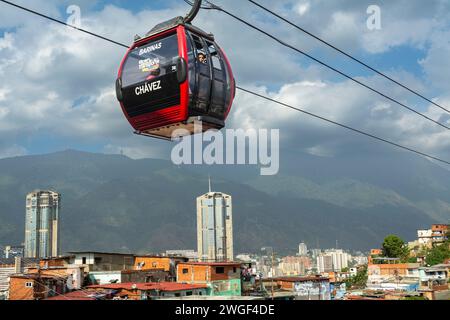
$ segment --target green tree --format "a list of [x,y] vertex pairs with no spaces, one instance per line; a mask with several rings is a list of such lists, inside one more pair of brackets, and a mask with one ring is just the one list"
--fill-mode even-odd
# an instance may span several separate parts
[[409,255],[409,250],[407,246],[403,240],[399,237],[395,235],[390,235],[385,238],[383,243],[382,246],[383,254],[385,257],[392,258],[398,258],[402,260],[402,261],[406,261],[408,259]]
[[349,289],[353,288],[360,289],[365,288],[368,278],[368,266],[366,265],[359,269],[356,275],[346,281],[346,288]]
[[450,245],[449,241],[446,242],[441,245],[437,246],[436,246],[431,249],[426,257],[426,263],[431,266],[443,263],[445,260],[450,259]]

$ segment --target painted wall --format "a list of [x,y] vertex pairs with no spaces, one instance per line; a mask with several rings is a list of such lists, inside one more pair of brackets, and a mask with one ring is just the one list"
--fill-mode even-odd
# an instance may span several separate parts
[[214,296],[241,296],[242,291],[241,284],[241,280],[239,279],[233,279],[231,280],[214,281],[207,284],[209,285],[210,289],[209,295]]
[[331,300],[330,285],[328,281],[316,282],[318,281],[306,281],[304,282],[298,282],[294,283],[294,293],[298,298],[298,300]]
[[119,271],[115,271],[111,272],[90,272],[88,278],[89,278],[89,282],[93,284],[99,284],[101,285],[114,283],[111,281],[117,281],[117,283],[121,283],[121,272]]

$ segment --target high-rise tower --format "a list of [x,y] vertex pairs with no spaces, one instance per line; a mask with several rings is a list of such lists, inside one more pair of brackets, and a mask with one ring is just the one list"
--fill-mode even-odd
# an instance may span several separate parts
[[210,185],[209,192],[197,198],[197,236],[199,260],[204,261],[233,261],[234,257],[233,250],[233,236],[232,213],[232,200],[231,196],[220,192],[213,192]]
[[58,193],[51,191],[45,191],[37,190],[27,195],[26,200],[25,242],[25,257],[34,258],[55,257],[59,255],[59,214],[61,197]]

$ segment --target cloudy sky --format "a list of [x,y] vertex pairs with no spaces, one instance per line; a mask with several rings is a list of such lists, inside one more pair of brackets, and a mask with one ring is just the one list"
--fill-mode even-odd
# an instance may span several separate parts
[[[115,98],[114,85],[118,67],[125,49],[56,24],[4,4],[0,3],[0,124],[0,158],[29,154],[38,154],[68,149],[110,153],[122,152],[133,158],[152,157],[167,158],[170,153],[170,144],[134,135]],[[450,132],[347,80],[282,46],[220,12],[202,11],[195,22],[199,27],[213,33],[230,58],[238,84],[309,111],[440,157],[450,160]],[[330,42],[354,55],[450,109],[450,2],[446,0],[406,0],[386,1],[344,0],[257,0],[263,4]],[[323,122],[239,92],[227,125],[231,128],[279,128],[283,149],[292,148],[320,156],[332,156],[340,153],[383,152],[397,151]],[[157,23],[187,12],[190,8],[181,0],[92,1],[84,0],[11,0],[14,2],[65,21],[70,17],[66,10],[72,4],[81,8],[81,27],[124,43],[131,43],[135,34],[144,34]],[[271,32],[284,40],[348,73],[424,113],[434,119],[450,126],[450,114],[420,99],[367,70],[262,11],[245,0],[214,0],[213,2]],[[367,8],[376,3],[381,9],[381,30],[369,30]]]

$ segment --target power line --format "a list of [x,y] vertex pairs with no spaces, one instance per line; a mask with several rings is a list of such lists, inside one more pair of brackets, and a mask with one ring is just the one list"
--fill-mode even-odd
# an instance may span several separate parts
[[[444,160],[439,158],[417,150],[413,149],[391,141],[374,135],[352,127],[340,123],[315,114],[271,98],[247,89],[238,86],[237,88],[242,91],[247,93],[277,104],[296,111],[303,113],[310,116],[341,127],[354,132],[388,144],[396,147],[416,154],[425,157],[435,160],[442,163],[450,165],[450,161]],[[44,18],[66,25],[65,23],[54,19],[39,13],[23,8],[23,10],[36,14]],[[95,34],[90,32],[87,34],[97,37],[115,44],[120,45],[120,43],[104,37]],[[0,0],[2,2],[8,3],[8,1]],[[84,32],[78,28],[73,29]],[[17,6],[15,7],[22,8]]]
[[[207,6],[203,5],[202,4],[201,9],[210,10],[208,9],[213,9],[211,6]],[[191,6],[195,5],[194,4],[192,1],[188,0],[182,0],[186,3]]]
[[348,53],[343,50],[310,32],[291,21],[283,17],[275,12],[271,10],[259,3],[253,0],[247,0],[267,12],[297,29],[331,48],[342,54],[361,65],[396,84],[412,93],[430,103],[448,113],[450,113],[450,110],[444,107],[405,85],[396,80],[384,73]]
[[51,17],[33,10],[5,0],[0,0],[2,2],[9,5],[25,11],[39,16],[57,23],[71,28],[87,34],[98,38],[111,43],[127,48],[129,48],[130,47],[122,43],[109,39],[105,37],[86,30],[81,28],[76,27],[60,20]]
[[222,8],[206,0],[214,9],[222,12],[242,23],[274,40],[282,45],[295,51],[324,66],[333,71],[350,80],[383,97],[420,116],[450,131],[450,127],[440,122],[435,120],[420,112],[393,98],[370,86],[360,81],[330,65],[323,61],[318,59],[296,47],[293,46],[279,39],[275,36],[264,30],[250,23]]
[[366,132],[329,119],[299,108],[293,106],[271,98],[267,96],[263,95],[247,89],[237,86],[238,89],[242,91],[285,107],[308,115],[310,116],[324,121],[363,135],[371,138],[391,145],[417,154],[426,157],[446,164],[450,164],[450,161],[444,160],[417,150],[413,149],[391,141]]

